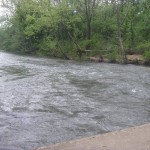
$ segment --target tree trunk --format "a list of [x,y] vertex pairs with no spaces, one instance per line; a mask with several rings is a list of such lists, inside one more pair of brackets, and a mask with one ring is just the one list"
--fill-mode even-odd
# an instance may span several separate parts
[[89,39],[91,38],[91,17],[89,13],[89,5],[87,1],[88,0],[84,0],[85,4],[85,9],[86,23],[86,38]]
[[128,61],[127,60],[124,48],[123,43],[122,37],[121,34],[121,28],[120,19],[119,15],[118,4],[116,4],[115,0],[114,1],[114,6],[116,13],[116,20],[118,35],[118,41],[120,46],[121,52],[121,59],[123,64],[124,64]]

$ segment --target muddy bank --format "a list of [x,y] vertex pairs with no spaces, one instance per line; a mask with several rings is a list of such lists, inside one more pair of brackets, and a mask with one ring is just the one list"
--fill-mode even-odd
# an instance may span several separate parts
[[[143,55],[134,54],[133,55],[129,55],[125,56],[127,57],[127,62],[125,63],[129,64],[142,65],[146,66],[150,66],[150,62],[145,61],[143,57],[141,56]],[[116,63],[120,64],[121,62],[119,59],[115,60],[109,60],[109,59],[105,57],[100,57],[96,56],[94,57],[89,57],[89,61],[93,62],[97,62],[112,63]]]

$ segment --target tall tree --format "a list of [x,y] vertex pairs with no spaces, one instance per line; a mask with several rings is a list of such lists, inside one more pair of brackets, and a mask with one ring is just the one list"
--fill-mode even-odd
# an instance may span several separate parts
[[119,5],[118,1],[114,0],[114,6],[116,14],[116,20],[117,30],[118,34],[116,35],[118,35],[118,39],[120,47],[121,53],[122,63],[124,63],[124,65],[127,61],[127,60],[124,47],[123,44],[122,35],[121,30],[121,26],[119,12],[119,8],[118,10]]
[[90,40],[91,38],[91,22],[93,17],[95,6],[96,0],[84,0],[84,7],[85,11],[86,23],[86,38]]

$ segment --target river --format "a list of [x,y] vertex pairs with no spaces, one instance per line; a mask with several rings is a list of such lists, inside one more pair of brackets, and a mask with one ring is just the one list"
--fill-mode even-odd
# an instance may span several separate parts
[[150,68],[141,66],[129,65],[123,65],[100,63],[77,62],[73,61],[68,61],[57,59],[52,59],[31,57],[21,56],[0,52],[0,150],[30,150],[37,147],[53,143],[61,142],[98,134],[100,134],[150,122]]

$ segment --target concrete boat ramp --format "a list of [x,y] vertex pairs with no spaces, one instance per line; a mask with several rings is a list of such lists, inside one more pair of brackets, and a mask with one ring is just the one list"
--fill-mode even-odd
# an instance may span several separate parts
[[36,150],[150,150],[150,124],[146,124],[141,126],[129,128],[122,130],[108,133],[100,135],[89,137],[77,140],[67,142],[53,145],[51,145],[35,149]]

